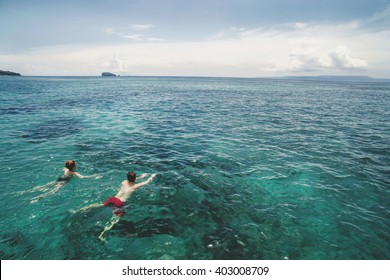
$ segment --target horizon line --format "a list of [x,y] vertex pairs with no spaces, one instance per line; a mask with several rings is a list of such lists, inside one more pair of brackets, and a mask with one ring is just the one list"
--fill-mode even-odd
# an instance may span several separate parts
[[327,80],[334,79],[352,79],[364,81],[386,80],[390,80],[390,78],[377,77],[373,77],[366,75],[294,75],[272,76],[260,76],[250,77],[228,76],[215,76],[181,75],[132,75],[128,74],[124,75],[107,76],[97,75],[21,75],[19,76],[0,75],[0,77],[62,77],[98,77],[105,78],[138,77],[149,77],[154,78],[158,77],[167,78],[171,77],[174,78],[221,78],[244,79],[317,79]]

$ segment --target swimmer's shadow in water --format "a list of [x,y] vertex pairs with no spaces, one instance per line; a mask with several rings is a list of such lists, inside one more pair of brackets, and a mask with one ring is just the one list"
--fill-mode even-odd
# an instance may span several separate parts
[[169,219],[157,219],[147,218],[147,219],[140,221],[136,223],[129,221],[121,220],[111,229],[111,234],[123,237],[150,237],[154,235],[163,234],[175,235],[176,231],[173,222]]

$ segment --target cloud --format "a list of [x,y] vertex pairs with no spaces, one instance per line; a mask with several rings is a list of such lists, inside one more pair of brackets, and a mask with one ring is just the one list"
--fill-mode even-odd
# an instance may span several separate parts
[[390,5],[389,7],[375,14],[371,17],[367,19],[362,21],[362,24],[365,28],[376,31],[380,31],[389,30],[390,26]]
[[250,29],[227,27],[214,37],[207,40],[190,42],[174,41],[168,42],[159,38],[158,34],[150,34],[156,29],[148,24],[135,27],[129,26],[122,28],[106,28],[105,33],[121,37],[124,41],[101,45],[73,45],[51,46],[35,49],[22,55],[14,56],[0,56],[3,66],[10,65],[19,72],[28,75],[96,75],[106,69],[124,75],[191,75],[214,76],[239,76],[244,77],[285,75],[294,74],[340,74],[344,75],[353,74],[357,71],[366,71],[365,75],[384,77],[388,76],[390,40],[390,30],[370,31],[365,28],[366,24],[357,20],[334,24],[327,22],[297,22],[281,24],[269,27],[261,26]]
[[326,56],[326,59],[324,66],[335,68],[346,69],[351,69],[362,70],[366,69],[368,66],[368,62],[362,59],[351,57],[351,52],[347,47],[341,46],[329,51]]
[[211,39],[218,39],[216,40],[222,39],[235,38],[241,36],[242,33],[245,32],[246,29],[242,27],[231,27],[220,31],[215,34],[211,36]]
[[135,30],[140,31],[147,30],[154,27],[154,25],[150,24],[131,24],[129,28]]
[[336,69],[341,70],[365,70],[369,67],[367,61],[357,58],[352,57],[348,48],[343,46],[339,46],[324,53],[313,53],[309,54],[305,53],[297,54],[290,54],[290,60],[288,65],[285,70],[289,70],[297,72],[306,72],[323,71]]
[[[260,27],[245,31],[240,33],[240,37],[241,41],[258,45],[258,48],[261,53],[273,59],[265,59],[259,64],[262,71],[280,74],[292,72],[296,73],[305,74],[315,73],[319,74],[330,73],[352,73],[356,71],[366,71],[370,69],[369,64],[369,60],[372,56],[373,51],[369,52],[367,50],[371,48],[372,50],[377,49],[376,42],[378,42],[378,37],[386,41],[383,36],[367,32],[362,32],[362,23],[355,20],[349,22],[333,24],[327,22],[313,23],[300,22],[279,24],[270,28]],[[384,53],[380,53],[383,58]]]
[[130,26],[124,27],[114,28],[110,27],[105,29],[104,32],[108,34],[117,36],[124,39],[128,39],[133,41],[136,42],[146,42],[144,41],[153,42],[161,42],[165,41],[164,39],[146,35],[138,33],[134,33],[134,31],[141,32],[145,32],[150,29],[155,27],[151,24],[131,24]]

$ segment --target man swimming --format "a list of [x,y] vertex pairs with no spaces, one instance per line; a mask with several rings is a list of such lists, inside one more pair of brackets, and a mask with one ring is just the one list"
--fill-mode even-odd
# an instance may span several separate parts
[[106,226],[102,233],[99,235],[99,239],[103,241],[107,241],[102,236],[108,231],[118,222],[125,212],[124,208],[126,200],[128,199],[135,190],[150,183],[157,174],[155,173],[150,176],[146,181],[139,183],[135,183],[136,179],[141,179],[147,176],[146,172],[138,177],[137,178],[136,173],[132,172],[127,172],[127,180],[125,180],[121,183],[121,187],[118,193],[114,196],[109,198],[103,203],[97,203],[84,207],[76,212],[83,212],[90,209],[102,206],[110,206],[114,207],[113,214],[114,214],[110,221],[110,225]]

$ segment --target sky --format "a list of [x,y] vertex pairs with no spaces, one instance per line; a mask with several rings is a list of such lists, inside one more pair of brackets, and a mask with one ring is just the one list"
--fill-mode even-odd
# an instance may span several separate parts
[[206,76],[229,77],[254,77],[338,75],[369,76],[379,78],[390,78],[390,0],[384,0],[237,0],[104,0],[85,1],[81,0],[54,1],[44,0],[0,0],[0,69],[17,72],[27,76],[97,76],[106,71],[121,75],[162,76]]

